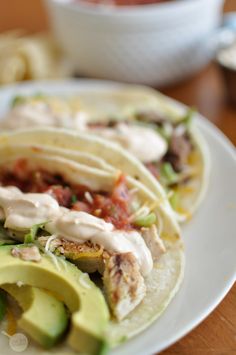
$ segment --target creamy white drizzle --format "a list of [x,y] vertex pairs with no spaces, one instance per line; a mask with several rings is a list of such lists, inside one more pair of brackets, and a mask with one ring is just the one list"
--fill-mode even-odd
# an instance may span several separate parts
[[46,102],[31,102],[20,104],[15,107],[6,115],[1,123],[0,127],[7,129],[11,129],[22,128],[30,126],[48,126],[59,127],[74,128],[79,130],[83,130],[86,125],[87,117],[84,112],[79,112],[73,115],[70,111],[54,112]]
[[110,128],[106,127],[90,128],[91,131],[95,133],[100,135],[105,138],[117,142],[133,154],[140,160],[145,163],[156,161],[159,161],[165,154],[168,148],[167,143],[160,135],[151,128],[142,126],[134,125],[129,125],[123,122],[124,123],[119,123],[114,127]]
[[4,211],[5,219],[5,227],[12,229],[19,230],[23,230],[31,228],[33,224],[38,224],[54,218],[60,213],[60,208],[56,200],[48,194],[34,193],[28,193],[24,194],[18,189],[14,189],[6,187],[0,187],[0,205]]
[[18,105],[11,110],[4,118],[0,126],[6,129],[13,129],[31,126],[44,126],[63,127],[75,129],[82,131],[92,132],[110,140],[115,141],[132,153],[140,160],[145,163],[147,163],[160,160],[165,154],[168,148],[167,143],[160,134],[151,128],[123,122],[118,123],[115,127],[110,128],[105,126],[103,127],[89,127],[88,122],[88,116],[86,112],[80,111],[74,114],[69,110],[58,110],[55,112],[47,103],[42,101],[38,102],[29,102]]
[[45,229],[56,237],[62,237],[66,239],[80,244],[89,241],[102,246],[108,251],[121,253],[132,252],[137,259],[140,266],[140,269],[143,275],[147,275],[152,270],[153,264],[151,253],[146,245],[144,240],[139,232],[135,230],[131,231],[116,230],[113,224],[105,222],[104,220],[83,212],[72,211],[64,207],[60,207],[57,201],[52,197],[45,193],[22,193],[18,188],[4,187],[0,187],[0,205],[5,215],[5,226],[14,230],[25,230],[30,228],[35,224],[46,222]]

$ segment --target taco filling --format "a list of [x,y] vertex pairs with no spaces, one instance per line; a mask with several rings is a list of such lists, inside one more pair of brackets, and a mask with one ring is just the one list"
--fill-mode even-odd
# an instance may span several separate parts
[[157,217],[150,206],[141,206],[137,197],[135,188],[129,188],[125,175],[119,175],[111,191],[93,190],[87,186],[69,182],[62,174],[54,173],[40,167],[33,169],[26,159],[18,159],[0,167],[0,218],[4,223],[3,227],[8,238],[35,245],[53,258],[53,254],[62,256],[76,264],[81,270],[89,273],[98,272],[102,275],[103,285],[107,301],[114,316],[119,320],[127,316],[143,299],[146,293],[145,277],[152,271],[154,261],[158,260],[166,250],[164,243],[160,237],[156,222]]
[[198,172],[195,164],[196,160],[192,163],[196,154],[197,148],[190,132],[193,111],[189,110],[184,117],[175,122],[172,121],[167,118],[160,117],[156,112],[149,111],[145,112],[137,112],[134,116],[132,120],[113,120],[97,123],[88,123],[87,130],[89,126],[90,131],[112,141],[116,141],[140,160],[157,180],[163,185],[168,194],[171,205],[177,211],[181,213],[188,212],[181,209],[180,195],[183,191],[188,189],[188,185]]
[[[161,104],[152,93],[147,96],[140,94],[135,101],[132,95],[121,91],[113,94],[105,94],[97,95],[93,93],[68,99],[46,96],[20,97],[14,100],[12,109],[6,116],[1,125],[4,129],[12,129],[30,126],[45,126],[62,127],[95,134],[112,142],[116,142],[141,161],[149,171],[161,184],[166,190],[171,206],[177,213],[178,219],[182,221],[191,216],[191,213],[200,200],[204,182],[204,164],[200,146],[193,131],[192,119],[194,112],[191,108],[183,114],[176,114],[173,120],[173,114],[166,112],[161,112]],[[146,104],[147,108],[145,110],[145,101],[148,97]]]

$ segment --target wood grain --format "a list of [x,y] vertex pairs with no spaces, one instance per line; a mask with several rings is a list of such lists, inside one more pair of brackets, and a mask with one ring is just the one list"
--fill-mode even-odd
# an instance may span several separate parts
[[[224,88],[223,78],[220,71],[216,64],[211,64],[199,74],[192,78],[170,88],[166,88],[161,90],[166,94],[188,105],[197,107],[201,113],[219,127],[236,146],[236,108],[228,104]],[[203,323],[177,343],[162,353],[162,355],[236,355],[236,284],[223,301],[217,308]],[[48,29],[47,17],[42,4],[42,0],[0,0],[0,32],[12,29],[21,28],[28,32],[44,31]],[[227,0],[225,3],[225,10],[230,11],[236,11],[236,0]]]
[[236,315],[235,311],[236,299],[236,286],[234,286],[231,291],[213,313],[199,326],[193,331],[167,350],[161,353],[161,355],[227,355],[232,355],[236,354]]
[[0,32],[11,30],[20,29],[24,29],[27,33],[31,33],[39,31],[44,31],[48,29],[48,21],[46,13],[43,4],[43,0],[0,0]]

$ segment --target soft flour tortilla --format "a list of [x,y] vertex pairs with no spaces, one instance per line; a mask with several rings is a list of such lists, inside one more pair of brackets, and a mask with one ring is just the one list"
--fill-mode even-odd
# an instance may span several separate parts
[[[112,118],[118,121],[127,120],[133,121],[133,113],[140,111],[155,111],[162,117],[167,117],[173,122],[177,122],[186,112],[186,108],[173,100],[150,88],[139,86],[131,86],[127,85],[118,89],[110,90],[105,90],[97,92],[86,92],[78,94],[75,99],[78,103],[80,110],[88,113],[88,122],[109,122]],[[181,210],[187,211],[176,213],[178,221],[184,221],[191,217],[198,207],[204,197],[208,185],[210,165],[207,145],[204,139],[194,123],[193,124],[190,133],[192,140],[195,144],[195,154],[194,169],[198,172],[193,178],[187,189],[184,188],[180,190],[180,200]],[[146,172],[148,180],[146,185],[160,197],[162,192],[154,186],[154,179],[149,177]],[[133,175],[131,170],[129,174]]]
[[[137,335],[158,319],[165,310],[178,291],[181,285],[183,279],[185,262],[183,250],[178,243],[166,243],[168,250],[166,254],[162,256],[160,260],[154,264],[154,268],[150,275],[146,279],[147,292],[146,296],[137,308],[130,313],[131,314],[119,323],[113,320],[111,320],[107,330],[107,341],[112,348],[122,344],[129,339]],[[67,346],[65,342],[50,349],[50,352],[45,350],[43,351],[35,342],[28,338],[29,342],[29,347],[25,352],[26,355],[41,354],[64,354],[71,355],[76,353]],[[14,354],[9,350],[8,340],[5,335],[1,333],[0,338],[1,348],[3,345],[3,353],[7,355]],[[3,322],[1,330],[6,329],[6,323]],[[17,332],[21,333],[20,328]]]
[[[111,192],[121,172],[123,171],[115,169],[108,171],[82,164],[73,159],[78,157],[72,150],[72,154],[67,150],[63,157],[62,150],[54,147],[48,149],[44,146],[37,145],[37,149],[35,149],[35,145],[26,144],[24,139],[24,145],[7,143],[1,145],[1,140],[2,136],[0,136],[0,167],[3,166],[10,168],[17,159],[26,159],[30,169],[42,169],[52,173],[57,173],[63,176],[65,180],[74,185],[79,184],[84,185],[93,190]],[[137,189],[136,196],[139,198],[141,205],[147,204],[155,206],[154,210],[158,217],[159,229],[162,229],[162,238],[167,240],[178,239],[180,236],[180,231],[178,225],[169,213],[167,209],[163,205],[162,200],[157,201],[149,189],[139,181],[130,176],[126,176],[127,182],[130,189],[134,188]],[[17,133],[13,136],[17,137]],[[96,159],[95,155],[92,159]]]
[[[167,243],[168,252],[162,256],[159,262],[155,263],[154,268],[150,275],[146,278],[147,294],[143,301],[141,303],[130,315],[120,322],[111,321],[107,331],[107,339],[111,347],[114,347],[125,342],[126,341],[144,330],[156,320],[157,320],[167,307],[180,288],[184,273],[184,268],[185,264],[184,257],[184,252],[178,243]],[[73,355],[77,354],[65,344],[65,342],[54,347],[49,351],[43,350],[33,341],[28,338],[30,344],[24,352],[25,355],[35,355],[39,354],[48,355],[52,354],[63,355]],[[13,355],[14,352],[9,348],[9,339],[2,333],[0,333],[0,340],[2,352],[6,355]],[[7,324],[3,323],[0,330],[4,330]],[[17,332],[22,333],[19,328]]]
[[[108,171],[102,169],[103,161],[100,161],[96,167],[82,164],[80,157],[84,155],[76,154],[77,150],[81,153],[88,150],[79,148],[85,146],[89,147],[90,152],[99,150],[99,157],[104,158],[103,150],[111,144],[89,136],[78,137],[78,135],[60,130],[55,131],[48,129],[46,130],[23,131],[0,136],[0,167],[9,167],[16,161],[21,158],[27,160],[29,168],[41,168],[47,171],[62,174],[66,181],[72,184],[86,181],[86,185],[93,190],[106,188],[106,191],[112,190],[117,177],[124,171],[112,168]],[[184,269],[184,260],[183,247],[179,232],[178,226],[172,216],[162,205],[162,200],[157,201],[156,196],[144,185],[139,181],[127,175],[128,187],[136,189],[138,198],[141,203],[155,204],[154,212],[157,214],[157,226],[161,231],[161,235],[167,248],[167,252],[155,263],[152,273],[146,278],[147,290],[147,294],[145,298],[141,303],[129,316],[119,323],[115,321],[111,321],[107,334],[107,338],[111,346],[115,346],[127,339],[137,334],[143,330],[156,319],[165,309],[178,290],[182,281]],[[63,354],[72,354],[74,353],[62,345],[50,351],[50,353]],[[36,346],[32,342],[24,354],[34,354],[41,353],[43,349],[40,349]],[[77,144],[71,152],[68,146],[68,141]],[[6,355],[11,354],[10,350],[7,347],[5,338],[4,346]],[[91,154],[90,161],[96,162],[96,156]],[[120,160],[120,166],[122,166],[122,154],[118,156]],[[67,148],[63,151],[63,141]],[[123,159],[128,159],[125,153]],[[44,354],[50,354],[45,351]]]
[[[64,112],[68,114],[68,120],[59,123],[60,126],[76,129],[83,129],[80,127],[75,128],[73,121],[75,117],[76,112],[85,112],[89,122],[100,123],[104,123],[108,122],[112,119],[117,121],[128,120],[132,121],[134,118],[134,113],[140,111],[154,111],[162,117],[166,117],[171,121],[176,122],[183,117],[186,112],[186,107],[150,88],[143,86],[126,85],[120,85],[116,88],[103,89],[96,91],[87,91],[79,92],[76,96],[64,97],[45,96],[39,97],[26,97],[25,102],[31,103],[35,101],[41,101],[46,102],[49,106],[52,114],[56,117]],[[192,166],[194,173],[189,183],[178,190],[179,200],[179,208],[173,213],[178,221],[182,222],[190,218],[197,208],[205,195],[209,176],[209,156],[207,146],[203,138],[193,122],[190,132],[193,142],[195,142],[194,162]],[[139,164],[138,170],[134,158],[131,164],[132,157],[129,153],[128,160],[121,159],[123,163],[120,166],[119,154],[115,148],[111,146],[111,150],[107,147],[108,151],[102,155],[109,164],[126,172],[133,177],[138,177],[145,185],[149,187],[158,198],[163,198],[165,194],[163,190],[156,182],[156,178],[146,169]],[[97,144],[96,152],[91,148],[87,147],[88,151],[100,157],[99,150],[99,144]],[[34,126],[40,127],[44,123],[34,122]],[[2,122],[3,127],[8,124],[7,120]],[[14,122],[11,122],[13,126],[8,128],[14,129]],[[59,124],[53,121],[50,125]],[[23,127],[28,125],[23,122]],[[19,127],[17,121],[15,127]],[[18,122],[22,120],[20,116]],[[70,147],[74,148],[73,143]],[[113,153],[115,154],[114,160]]]
[[146,279],[147,293],[145,298],[135,310],[128,315],[124,320],[119,323],[111,321],[108,331],[108,338],[112,347],[138,334],[159,317],[166,308],[179,289],[184,275],[184,263],[185,265],[184,253],[179,243],[166,243],[167,250],[168,250],[166,254],[162,256],[160,260],[154,264],[154,268],[150,275]]

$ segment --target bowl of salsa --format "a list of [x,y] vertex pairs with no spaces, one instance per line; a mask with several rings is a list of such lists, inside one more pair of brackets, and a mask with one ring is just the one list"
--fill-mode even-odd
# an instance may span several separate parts
[[168,2],[172,1],[176,1],[174,0],[75,0],[72,2],[77,3],[84,2],[93,4],[109,6],[133,6],[142,5],[155,4]]
[[89,77],[152,85],[158,87],[177,82],[201,69],[214,56],[206,40],[211,37],[221,20],[221,13],[224,0],[45,0],[53,32],[68,58],[76,74]]

